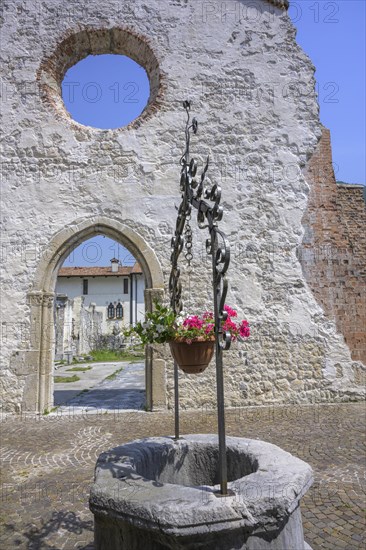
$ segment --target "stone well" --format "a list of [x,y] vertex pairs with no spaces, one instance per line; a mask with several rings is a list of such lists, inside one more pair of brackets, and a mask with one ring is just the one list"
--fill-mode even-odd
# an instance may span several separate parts
[[228,487],[231,496],[220,496],[218,473],[218,438],[214,435],[186,435],[177,441],[169,437],[149,438],[134,441],[101,454],[97,461],[94,484],[91,489],[90,508],[95,518],[95,546],[97,550],[155,550],[183,548],[213,550],[245,549],[256,550],[304,550],[310,548],[304,541],[300,507],[300,500],[313,482],[312,470],[309,465],[274,445],[262,441],[232,437],[227,438]]

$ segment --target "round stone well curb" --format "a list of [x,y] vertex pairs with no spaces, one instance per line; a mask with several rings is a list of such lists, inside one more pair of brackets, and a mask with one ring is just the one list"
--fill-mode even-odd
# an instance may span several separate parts
[[219,496],[218,461],[218,437],[212,434],[183,435],[177,442],[171,437],[147,438],[131,442],[101,454],[96,464],[95,481],[91,489],[90,508],[95,518],[95,547],[99,550],[151,550],[189,548],[193,549],[280,550],[289,549],[304,550],[310,548],[304,541],[299,501],[313,483],[312,468],[306,463],[274,445],[263,441],[232,437],[227,437],[228,489],[235,493],[230,496]]

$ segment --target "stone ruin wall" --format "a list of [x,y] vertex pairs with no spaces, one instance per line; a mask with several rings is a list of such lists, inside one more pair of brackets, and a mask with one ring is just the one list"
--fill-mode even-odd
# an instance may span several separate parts
[[97,311],[93,308],[88,309],[83,305],[84,299],[81,304],[80,310],[79,325],[76,330],[78,341],[78,349],[77,351],[79,355],[87,354],[95,348],[98,338],[102,332],[102,323],[103,317],[102,313]]
[[71,351],[74,357],[80,355],[87,354],[94,349],[102,332],[102,313],[97,311],[93,308],[87,309],[84,305],[85,300],[84,296],[77,297],[69,300],[66,296],[61,298],[57,297],[57,305],[54,312],[55,318],[55,360],[63,360],[67,359],[66,351]]
[[55,340],[54,344],[55,346],[55,360],[58,361],[66,359],[65,351],[72,351],[72,336],[71,338],[72,330],[72,302],[65,295],[61,298],[57,296],[57,300],[54,311],[54,318],[55,332],[54,336]]
[[[66,231],[70,242],[98,230],[103,219],[111,232],[116,225],[137,236],[141,254],[155,259],[167,290],[171,241],[179,198],[179,159],[183,149],[185,116],[181,104],[188,97],[199,120],[199,133],[191,145],[201,164],[209,152],[211,160],[208,181],[221,183],[223,190],[224,219],[222,225],[233,247],[228,301],[252,324],[252,337],[244,344],[234,347],[224,356],[227,406],[359,399],[365,390],[355,372],[362,364],[354,361],[334,322],[318,304],[304,276],[297,254],[305,232],[302,222],[310,190],[303,171],[321,135],[312,64],[296,43],[295,30],[280,2],[239,0],[228,3],[191,0],[134,0],[80,3],[49,0],[40,4],[30,1],[7,4],[4,9],[3,50],[5,99],[3,103],[5,142],[3,153],[3,240],[5,252],[2,307],[6,313],[2,352],[2,391],[7,412],[20,410],[25,401],[30,408],[42,381],[52,390],[49,359],[35,319],[50,324],[54,289],[50,282],[66,253],[61,240]],[[59,87],[66,69],[89,53],[125,53],[147,68],[151,84],[151,101],[141,118],[119,130],[101,131],[72,122],[63,106]],[[211,308],[210,269],[202,250],[206,235],[197,229],[194,235],[195,254],[190,281],[185,287],[186,304]],[[210,368],[198,378],[181,375],[181,398],[183,407],[215,406],[215,368]],[[172,406],[172,362],[160,347],[161,359],[153,364],[152,402],[163,391],[159,406]],[[60,255],[60,260],[41,285],[42,271]],[[161,374],[158,384],[154,378],[156,371]]]
[[[307,167],[306,176],[310,186],[309,202],[303,220],[305,231],[300,257],[305,277],[316,298],[328,317],[336,322],[337,330],[343,335],[355,361],[360,361],[366,365],[366,201],[366,188],[359,185],[336,184],[332,163],[330,132],[324,128],[320,142]],[[355,375],[365,380],[364,371],[355,366]]]

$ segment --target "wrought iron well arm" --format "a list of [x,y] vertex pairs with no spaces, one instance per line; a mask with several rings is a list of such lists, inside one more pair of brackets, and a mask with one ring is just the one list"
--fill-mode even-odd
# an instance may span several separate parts
[[[196,134],[198,126],[197,120],[193,118],[190,125],[190,102],[185,101],[184,105],[187,115],[185,134],[186,138],[186,147],[181,159],[181,175],[180,186],[182,201],[179,207],[174,237],[172,238],[171,269],[169,288],[172,308],[176,314],[182,312],[182,289],[178,261],[184,245],[184,231],[187,219],[191,214],[192,206],[197,210],[197,221],[200,229],[208,228],[210,236],[206,241],[206,251],[212,258],[212,278],[215,328],[216,365],[218,420],[219,452],[219,463],[221,495],[227,495],[227,472],[225,430],[223,363],[223,351],[229,349],[231,342],[231,334],[222,328],[222,324],[227,318],[227,313],[224,308],[228,286],[226,275],[230,261],[230,245],[224,233],[216,226],[223,216],[223,208],[220,204],[221,198],[221,187],[215,184],[211,188],[205,187],[205,178],[209,164],[208,157],[199,182],[195,179],[197,172],[197,163],[194,158],[190,159],[190,141],[191,131]],[[179,438],[179,391],[178,386],[179,380],[177,363],[174,367],[175,393],[175,428],[176,438]]]

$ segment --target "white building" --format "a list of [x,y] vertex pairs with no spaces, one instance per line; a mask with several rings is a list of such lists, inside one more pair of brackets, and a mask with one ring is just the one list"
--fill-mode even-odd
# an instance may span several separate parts
[[115,327],[120,328],[133,324],[144,318],[145,309],[144,300],[144,292],[145,286],[144,277],[140,266],[137,262],[132,266],[122,266],[118,260],[113,258],[109,267],[61,267],[58,274],[56,289],[57,298],[72,300],[83,298],[83,306],[90,311],[94,311],[102,314],[101,330],[103,334],[111,334]]

